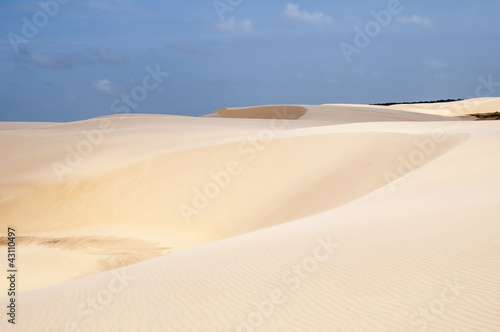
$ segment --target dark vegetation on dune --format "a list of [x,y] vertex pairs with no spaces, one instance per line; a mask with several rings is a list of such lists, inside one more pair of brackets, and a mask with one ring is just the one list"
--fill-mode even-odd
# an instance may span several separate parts
[[500,120],[500,112],[496,111],[498,112],[492,113],[485,113],[473,114],[473,116],[474,116],[480,120]]
[[[370,104],[370,105],[379,106],[402,105],[400,104],[421,104],[442,103],[460,101],[465,100],[463,99],[448,99],[444,100],[428,101],[410,102],[388,103]],[[470,116],[474,116],[475,117],[479,120],[500,120],[500,113],[498,110],[497,112],[491,113],[486,113],[470,114]]]
[[461,101],[465,99],[447,99],[445,100],[426,101],[412,102],[397,102],[385,103],[371,104],[369,105],[382,106],[388,106],[402,104],[416,104],[443,103],[448,102]]

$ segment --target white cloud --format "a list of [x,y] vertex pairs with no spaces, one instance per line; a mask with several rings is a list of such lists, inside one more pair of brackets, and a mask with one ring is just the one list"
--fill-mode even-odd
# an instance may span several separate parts
[[100,91],[110,94],[111,94],[111,82],[107,79],[102,79],[93,84],[94,88],[95,88]]
[[400,23],[407,24],[415,24],[419,25],[423,27],[429,27],[432,25],[432,21],[428,18],[416,15],[411,15],[413,16],[406,16],[408,17],[400,16],[396,20]]
[[101,63],[116,65],[121,65],[128,64],[129,60],[126,56],[120,55],[111,50],[107,49],[101,49],[97,51],[96,52],[96,60]]
[[26,49],[20,48],[20,53],[15,56],[14,60],[19,63],[26,64],[42,68],[46,68],[56,70],[70,70],[80,66],[92,64],[93,60],[86,56],[76,53],[58,52],[46,53],[42,54],[29,52]]
[[93,87],[99,91],[112,96],[117,96],[121,93],[123,89],[118,85],[111,83],[111,81],[107,79],[103,79],[98,81],[93,84]]
[[219,23],[218,26],[219,29],[224,31],[231,32],[249,32],[253,30],[253,24],[251,20],[237,20],[236,21],[234,17],[231,17],[231,18]]
[[424,60],[423,63],[427,68],[434,70],[438,70],[446,68],[449,65],[446,63],[431,59],[426,59],[428,60]]
[[320,12],[313,12],[311,13],[307,11],[303,10],[299,10],[299,6],[296,4],[288,3],[285,8],[283,15],[286,17],[294,19],[303,22],[318,26],[325,26],[332,25],[334,22],[333,18],[328,15],[324,14]]

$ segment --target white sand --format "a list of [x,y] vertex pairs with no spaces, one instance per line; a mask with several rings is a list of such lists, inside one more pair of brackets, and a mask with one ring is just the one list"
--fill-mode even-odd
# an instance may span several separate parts
[[[455,105],[425,104],[383,107],[361,105],[281,106],[223,109],[201,118],[154,115],[111,116],[64,124],[0,124],[0,221],[4,234],[8,225],[15,226],[18,238],[18,314],[16,327],[7,323],[5,313],[0,323],[1,331],[396,331],[500,331],[500,203],[500,121],[477,121],[465,115],[499,111],[500,97]],[[7,281],[2,277],[0,289],[8,289]],[[2,297],[0,305],[5,308],[8,298]],[[2,259],[0,268],[5,271],[7,261]]]

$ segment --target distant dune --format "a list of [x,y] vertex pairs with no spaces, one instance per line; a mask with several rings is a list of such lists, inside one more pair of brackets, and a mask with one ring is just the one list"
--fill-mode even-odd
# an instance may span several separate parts
[[[500,98],[482,98],[448,103],[379,106],[331,104],[321,105],[276,105],[221,109],[202,117],[139,114],[115,115],[68,123],[0,123],[0,223],[3,229],[0,246],[7,257],[7,226],[16,228],[18,311],[16,325],[8,324],[4,313],[0,331],[251,331],[385,331],[500,331],[500,121],[480,121],[473,115],[500,112]],[[2,277],[0,305],[5,308],[9,303],[7,279]],[[1,259],[0,268],[7,272],[7,259]]]

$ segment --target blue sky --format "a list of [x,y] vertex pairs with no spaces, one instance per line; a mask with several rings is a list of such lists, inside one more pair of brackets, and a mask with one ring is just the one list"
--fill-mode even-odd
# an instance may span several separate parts
[[[349,1],[303,0],[270,1],[252,0],[170,0],[166,1],[102,0],[62,0],[18,1],[4,0],[0,6],[0,121],[71,121],[115,113],[132,107],[136,113],[158,113],[196,116],[213,112],[217,108],[269,104],[371,103],[395,101],[412,101],[483,96],[500,96],[500,19],[500,4],[499,0],[467,1],[394,0],[384,1],[353,0]],[[485,81],[491,83],[479,90],[478,85]],[[156,82],[150,71],[157,72]]]

